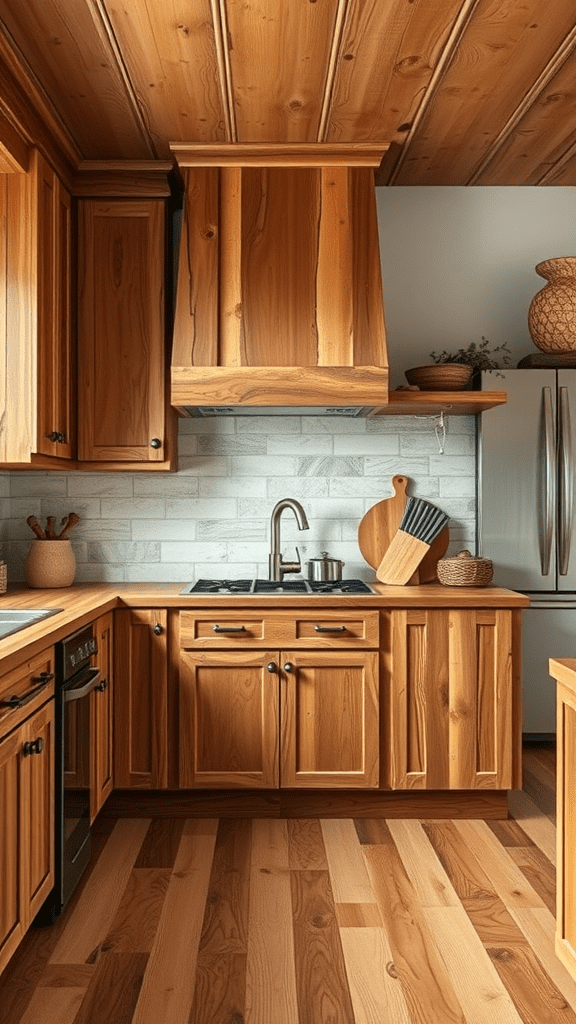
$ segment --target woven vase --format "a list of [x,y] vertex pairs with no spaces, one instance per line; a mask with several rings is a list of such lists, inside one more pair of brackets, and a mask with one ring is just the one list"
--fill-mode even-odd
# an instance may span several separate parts
[[69,540],[38,540],[32,541],[25,565],[25,579],[30,588],[59,588],[69,586],[73,583],[76,569],[76,561],[74,551]]
[[576,257],[559,257],[549,259],[536,265],[536,272],[548,282],[533,298],[529,308],[528,319],[529,332],[534,343],[544,353],[558,353],[576,351]]

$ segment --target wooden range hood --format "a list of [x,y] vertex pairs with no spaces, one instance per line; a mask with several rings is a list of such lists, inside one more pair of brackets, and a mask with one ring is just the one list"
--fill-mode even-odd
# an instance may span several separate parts
[[185,203],[180,249],[172,360],[171,401],[181,414],[290,410],[325,411],[346,407],[349,414],[386,404],[388,395],[388,368],[373,168],[378,167],[387,146],[359,143],[335,147],[324,144],[296,145],[172,145],[184,181]]

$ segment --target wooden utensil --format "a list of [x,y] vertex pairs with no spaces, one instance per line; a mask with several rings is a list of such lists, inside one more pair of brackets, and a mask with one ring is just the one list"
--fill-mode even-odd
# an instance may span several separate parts
[[68,517],[63,521],[65,525],[58,536],[58,539],[67,539],[69,534],[76,524],[80,521],[80,517],[75,513],[73,512],[68,515]]
[[52,540],[56,539],[55,526],[55,516],[48,516],[47,518],[46,539]]
[[[394,493],[392,497],[382,500],[371,507],[361,520],[358,531],[358,544],[362,555],[371,567],[377,570],[400,525],[407,499],[406,489],[410,481],[406,475],[394,475],[391,480]],[[438,560],[443,557],[448,547],[449,539],[449,530],[446,526],[433,541],[409,583],[413,584],[430,582],[436,579],[436,568]]]
[[400,526],[382,560],[376,574],[380,582],[390,585],[403,585],[407,583],[427,552],[433,539],[439,534],[449,520],[449,516],[439,508],[421,499],[408,497]]
[[35,516],[32,515],[27,518],[27,523],[30,527],[38,539],[46,539],[46,535],[40,524]]

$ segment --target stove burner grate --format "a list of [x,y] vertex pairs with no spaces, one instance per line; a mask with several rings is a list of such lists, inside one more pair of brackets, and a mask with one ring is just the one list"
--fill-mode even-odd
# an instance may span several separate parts
[[237,594],[256,595],[271,595],[280,594],[285,595],[298,594],[337,595],[360,594],[373,594],[374,591],[370,585],[361,580],[319,581],[294,580],[288,581],[278,581],[254,579],[232,580],[210,580],[202,579],[187,585],[179,593],[184,594],[198,594],[231,595]]

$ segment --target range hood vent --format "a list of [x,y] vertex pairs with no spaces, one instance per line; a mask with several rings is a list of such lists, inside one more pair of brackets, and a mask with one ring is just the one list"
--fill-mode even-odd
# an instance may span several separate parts
[[267,144],[205,146],[174,144],[173,148],[184,180],[185,200],[180,246],[172,358],[171,401],[182,415],[219,415],[268,414],[363,415],[388,401],[388,366],[381,280],[374,173],[387,147],[353,143],[336,149],[325,144],[272,146]]
[[188,407],[185,412],[190,416],[212,417],[217,416],[240,416],[259,415],[276,416],[297,415],[331,417],[346,417],[350,418],[366,415],[373,410],[360,407],[329,406],[325,407],[307,406],[220,406],[213,406],[203,407]]

